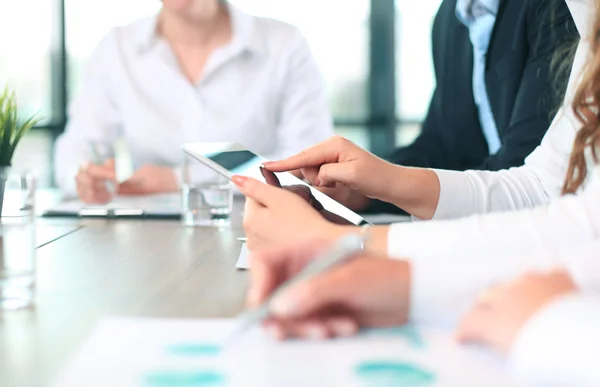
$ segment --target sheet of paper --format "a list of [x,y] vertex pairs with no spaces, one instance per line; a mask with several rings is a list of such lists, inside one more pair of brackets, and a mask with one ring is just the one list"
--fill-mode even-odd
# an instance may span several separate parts
[[232,320],[168,320],[110,319],[101,323],[76,355],[55,381],[53,387],[162,387],[166,386],[321,387],[342,386],[346,387],[391,386],[474,386],[497,387],[521,386],[509,374],[500,360],[478,351],[458,346],[450,333],[432,330],[420,330],[408,327],[366,332],[355,338],[322,342],[291,341],[283,343],[272,341],[258,329],[249,331],[223,348],[222,344],[232,330]]
[[111,202],[105,205],[95,206],[97,205],[87,205],[77,199],[64,201],[53,208],[48,212],[72,213],[76,214],[82,209],[136,209],[144,210],[146,213],[160,215],[173,215],[180,214],[181,210],[181,200],[179,194],[162,194],[158,195],[132,196],[117,197]]
[[246,270],[250,269],[250,252],[247,247],[245,242],[242,246],[241,249],[236,266],[237,269]]

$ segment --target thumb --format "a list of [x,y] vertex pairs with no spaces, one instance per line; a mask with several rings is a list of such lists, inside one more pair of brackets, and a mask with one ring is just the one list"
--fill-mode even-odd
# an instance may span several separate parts
[[346,185],[352,185],[356,181],[355,165],[350,162],[343,163],[327,164],[322,166],[319,170],[318,174],[313,183],[316,187],[330,187],[335,186],[335,183],[340,183]]
[[265,184],[255,179],[244,176],[237,175],[232,178],[234,183],[242,193],[246,197],[254,200],[264,206],[278,199],[284,191],[280,188]]
[[319,275],[315,277],[294,285],[288,289],[284,290],[282,294],[275,296],[270,305],[272,311],[275,316],[280,318],[287,319],[303,318],[326,310],[332,306],[348,303],[353,291],[353,283],[350,276],[345,275],[345,270],[341,269]]

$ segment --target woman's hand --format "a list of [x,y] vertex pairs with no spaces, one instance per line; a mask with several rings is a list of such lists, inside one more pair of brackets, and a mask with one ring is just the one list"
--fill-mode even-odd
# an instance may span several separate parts
[[326,141],[287,159],[281,161],[265,163],[265,168],[274,172],[300,170],[305,178],[314,186],[322,190],[335,199],[356,210],[364,209],[369,203],[369,198],[375,198],[385,200],[391,196],[388,190],[392,178],[397,167],[371,154],[343,137],[335,136]]
[[121,184],[118,191],[120,195],[142,195],[175,192],[179,189],[175,173],[172,168],[153,165],[145,165],[134,173],[129,179]]
[[307,202],[311,207],[320,212],[324,210],[323,205],[313,196],[311,191],[309,187],[304,185],[291,185],[287,186],[281,186],[280,188],[284,189],[297,195]]
[[481,296],[474,307],[465,317],[459,327],[458,337],[461,342],[483,344],[487,345],[501,353],[506,354],[510,349],[520,329],[542,308],[557,298],[577,291],[576,287],[568,274],[562,270],[548,274],[529,274],[511,283],[492,288]]
[[[360,256],[329,271],[294,285],[272,300],[270,306],[274,317],[264,324],[269,333],[279,340],[288,337],[301,337],[315,339],[323,339],[328,337],[353,335],[362,327],[384,327],[401,325],[407,322],[409,291],[409,266],[407,262],[374,256]],[[316,238],[295,243],[254,254],[251,259],[251,284],[248,296],[249,307],[255,307],[262,303],[279,285],[297,274],[320,253],[331,246],[332,242]]]
[[115,193],[114,188],[116,184],[115,179],[115,171],[114,160],[110,160],[102,165],[90,164],[80,169],[76,177],[76,182],[78,195],[82,202],[89,204],[105,204],[109,202]]
[[268,170],[261,166],[260,169],[261,173],[265,179],[266,184],[269,185],[284,189],[291,192],[296,194],[302,198],[308,203],[316,210],[320,212],[326,211],[322,205],[313,195],[310,188],[306,185],[302,185],[298,184],[294,185],[282,186],[278,178],[273,172]]
[[277,244],[283,244],[295,241],[299,238],[306,238],[319,236],[335,238],[338,234],[337,226],[325,220],[317,210],[301,195],[284,189],[267,185],[254,179],[242,176],[234,176],[234,182],[246,197],[246,201],[244,213],[244,226],[246,233],[248,248],[252,251],[256,251],[270,247]]
[[364,150],[343,137],[335,136],[294,156],[281,161],[264,163],[265,168],[274,172],[300,170],[307,180],[324,193],[350,208],[358,211],[366,209],[373,198],[394,204],[410,214],[422,219],[432,219],[438,204],[441,190],[438,176],[432,169],[408,168],[391,164]]

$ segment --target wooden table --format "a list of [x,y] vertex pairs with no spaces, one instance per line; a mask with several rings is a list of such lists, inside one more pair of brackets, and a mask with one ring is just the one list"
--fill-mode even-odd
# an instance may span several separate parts
[[235,239],[243,235],[239,210],[241,203],[236,203],[232,227],[224,230],[205,228],[187,228],[174,221],[93,220],[71,221],[71,232],[38,248],[37,298],[35,307],[29,310],[0,313],[0,387],[35,387],[48,385],[90,333],[100,319],[109,316],[200,318],[233,317],[242,310],[248,276],[234,268],[242,244]]

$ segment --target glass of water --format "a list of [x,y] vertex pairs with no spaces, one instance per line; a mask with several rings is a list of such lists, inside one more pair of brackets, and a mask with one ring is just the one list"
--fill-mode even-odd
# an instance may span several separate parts
[[182,223],[187,226],[222,227],[230,226],[230,220],[233,204],[233,186],[229,180],[188,155],[184,155],[184,160],[182,181],[181,188],[182,210]]
[[0,310],[7,310],[24,308],[32,305],[34,298],[35,272],[35,255],[36,249],[34,211],[35,180],[32,174],[28,173],[21,174],[12,172],[9,168],[0,168],[0,279]]

